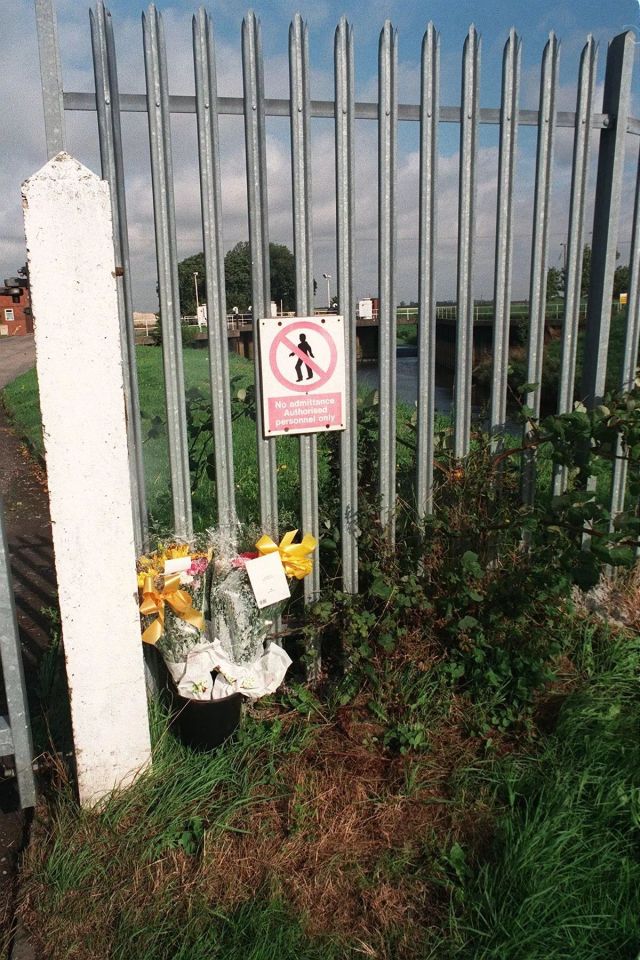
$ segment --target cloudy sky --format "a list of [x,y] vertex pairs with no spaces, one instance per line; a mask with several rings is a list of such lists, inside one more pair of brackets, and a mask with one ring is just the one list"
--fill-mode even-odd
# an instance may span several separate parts
[[[502,51],[511,25],[522,38],[521,108],[537,108],[541,54],[551,28],[561,40],[559,109],[574,110],[579,56],[589,32],[599,42],[597,111],[600,107],[607,42],[623,29],[634,29],[640,40],[639,0],[435,0],[425,3],[390,0],[256,0],[253,6],[262,23],[267,97],[288,96],[288,24],[298,10],[309,24],[313,99],[333,98],[333,35],[338,18],[344,13],[354,27],[357,100],[377,99],[377,41],[385,17],[398,29],[399,103],[418,103],[420,47],[427,20],[432,19],[441,35],[441,104],[459,105],[462,44],[471,21],[481,33],[481,106],[499,106]],[[0,278],[12,274],[25,259],[19,184],[46,160],[33,0],[0,0],[0,34],[3,38],[0,115],[3,142],[0,166]],[[155,261],[146,115],[123,114],[123,131],[135,309],[156,310]],[[356,122],[357,150],[356,296],[377,294],[376,123],[369,120]],[[418,123],[400,123],[398,163],[398,300],[411,301],[417,294]],[[333,121],[312,120],[314,275],[335,274],[335,194]],[[173,115],[172,129],[179,256],[187,256],[202,249],[195,116]],[[458,126],[442,124],[440,142],[438,299],[452,298],[455,288],[457,210]],[[482,125],[479,138],[476,297],[491,298],[493,281],[498,127]],[[225,248],[248,237],[242,117],[225,117],[221,119]],[[93,77],[87,1],[56,0],[65,91],[93,91]],[[536,130],[520,127],[515,203],[514,296],[523,298],[528,292]],[[271,240],[291,244],[292,230],[288,120],[268,117],[269,228]],[[141,11],[139,0],[113,0],[109,7],[113,15],[121,93],[144,93]],[[219,95],[241,96],[240,30],[244,8],[232,0],[215,0],[209,6],[216,32]],[[191,36],[192,2],[178,0],[161,5],[167,38],[171,94],[192,94],[194,90]],[[556,143],[549,266],[561,266],[566,231],[573,131],[560,128]],[[97,173],[100,169],[95,114],[66,112],[68,150]],[[628,261],[635,172],[640,138],[629,136],[619,248],[621,264]],[[640,117],[640,65],[635,64],[633,114]],[[593,194],[598,133],[594,134],[589,194]]]

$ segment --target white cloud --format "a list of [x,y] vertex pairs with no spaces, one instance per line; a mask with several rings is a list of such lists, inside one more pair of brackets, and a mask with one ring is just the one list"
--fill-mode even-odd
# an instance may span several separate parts
[[[0,173],[0,212],[3,228],[0,244],[0,265],[7,276],[25,260],[19,184],[46,160],[34,16],[30,0],[15,0],[13,15],[2,24],[5,54],[0,103],[2,130],[11,132]],[[135,305],[143,310],[155,308],[155,255],[146,116],[142,114],[123,115],[123,136]],[[360,120],[356,126],[356,295],[377,293],[377,124]],[[402,124],[399,139],[397,198],[398,271],[396,288],[398,300],[417,296],[418,173],[417,126]],[[325,120],[312,121],[314,257],[314,272],[335,275],[335,165],[333,123]],[[175,200],[180,258],[202,248],[195,116],[172,116]],[[477,162],[476,257],[476,295],[492,296],[496,208],[497,128],[483,128]],[[448,298],[455,294],[458,171],[457,128],[449,126],[441,131],[443,147],[439,165],[439,207],[438,296]],[[221,120],[224,239],[227,247],[248,236],[243,118],[224,116]],[[514,296],[527,296],[533,209],[535,135],[533,130],[521,128],[514,210]],[[288,121],[268,118],[268,172],[270,233],[274,241],[292,243],[292,219]],[[66,89],[89,90],[93,88],[88,17],[75,1],[57,0]],[[169,46],[169,72],[171,93],[191,94],[194,89],[190,17],[171,8],[163,13]],[[572,131],[559,131],[556,149],[549,263],[556,264],[566,232],[572,146]],[[144,68],[140,19],[119,19],[115,25],[121,92],[144,92]],[[97,134],[94,114],[67,114],[69,148],[93,169],[99,169]],[[216,42],[219,94],[238,97],[243,92],[239,36],[236,43]],[[282,52],[269,55],[264,65],[267,96],[288,96],[288,60]],[[623,259],[628,256],[636,151],[634,144],[626,169],[620,247]],[[417,98],[419,74],[418,64],[401,60],[399,68],[400,100]],[[333,66],[329,60],[311,71],[313,98],[333,97]],[[523,70],[522,106],[536,107],[539,83],[538,67]],[[575,109],[575,85],[568,81],[559,87],[559,102],[562,109]],[[443,71],[452,83],[459,70],[460,51],[443,57]],[[359,87],[357,96],[375,100],[378,86],[374,80]],[[328,14],[326,4],[318,3],[310,19],[326,26]],[[598,134],[595,134],[589,197],[593,194]],[[588,207],[587,231],[593,215]]]

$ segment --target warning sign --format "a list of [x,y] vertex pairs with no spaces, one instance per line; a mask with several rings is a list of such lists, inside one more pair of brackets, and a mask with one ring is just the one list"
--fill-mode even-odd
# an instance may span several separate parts
[[283,434],[301,434],[344,429],[345,391],[344,347],[344,324],[342,316],[325,316],[261,319],[259,324],[264,436]]

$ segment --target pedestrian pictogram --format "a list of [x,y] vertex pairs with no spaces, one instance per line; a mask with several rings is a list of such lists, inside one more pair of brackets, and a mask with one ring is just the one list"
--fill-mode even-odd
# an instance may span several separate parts
[[[299,336],[299,341],[297,349],[290,353],[290,357],[299,356],[295,366],[297,383],[302,381],[302,371],[303,359],[299,353],[304,353],[307,358],[313,358],[313,353],[311,349],[311,345],[307,342],[306,334],[302,333]],[[306,360],[304,361],[307,372],[307,380],[312,379],[313,375],[313,366]]]
[[331,315],[322,317],[274,319],[263,319],[259,321],[264,431],[266,436],[288,433],[307,433],[344,429],[344,318]]

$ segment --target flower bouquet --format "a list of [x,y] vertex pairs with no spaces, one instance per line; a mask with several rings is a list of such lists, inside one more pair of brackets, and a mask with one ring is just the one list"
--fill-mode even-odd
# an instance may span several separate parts
[[[212,652],[218,673],[211,696],[215,699],[239,692],[253,700],[275,691],[282,681],[291,661],[285,651],[269,639],[270,630],[290,592],[286,579],[301,579],[312,571],[312,561],[310,555],[318,544],[313,536],[307,533],[300,543],[293,543],[298,530],[286,533],[278,547],[269,536],[262,536],[255,545],[255,551],[238,553],[233,543],[216,532],[211,530],[212,572],[210,580],[209,608],[213,632]],[[267,603],[259,602],[260,589],[257,578],[264,576],[272,578],[272,573],[283,587],[275,602],[268,602],[273,585],[266,591]],[[261,561],[271,556],[276,570],[258,571]]]
[[278,546],[267,536],[260,537],[253,552],[238,553],[235,540],[216,531],[209,531],[206,542],[193,545],[170,542],[138,560],[138,582],[144,642],[155,645],[163,657],[180,696],[189,700],[208,701],[223,699],[239,693],[254,699],[276,691],[292,661],[283,649],[269,640],[270,629],[289,593],[287,579],[301,579],[312,570],[311,554],[317,545],[315,538],[307,533],[299,544],[294,542],[297,531],[287,532]]
[[185,679],[186,667],[193,652],[209,642],[207,625],[204,614],[210,558],[208,546],[171,542],[159,546],[156,551],[140,557],[137,566],[143,641],[155,646],[161,654],[180,693],[191,698],[206,698],[206,683],[199,677]]

